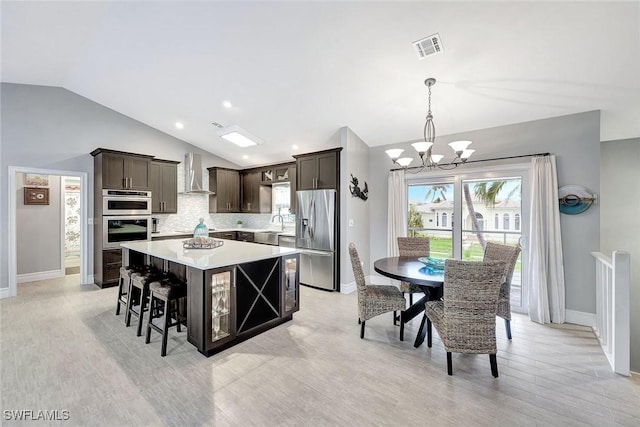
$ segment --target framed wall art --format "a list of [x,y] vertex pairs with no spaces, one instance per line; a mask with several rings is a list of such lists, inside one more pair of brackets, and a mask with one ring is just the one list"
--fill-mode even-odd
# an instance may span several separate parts
[[49,188],[33,187],[24,187],[24,205],[49,205]]
[[26,172],[24,179],[24,183],[26,186],[43,187],[49,187],[49,179],[48,175],[32,174]]

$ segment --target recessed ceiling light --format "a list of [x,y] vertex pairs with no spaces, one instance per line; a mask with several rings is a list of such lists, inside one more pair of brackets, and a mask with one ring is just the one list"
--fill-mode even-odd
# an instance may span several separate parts
[[232,108],[232,105],[230,101],[226,100],[224,100],[223,103],[222,103],[225,108]]
[[292,149],[297,150],[299,148],[298,145],[294,144],[293,146],[292,144]]
[[262,140],[249,132],[241,128],[237,125],[229,125],[231,126],[221,127],[216,131],[219,137],[223,138],[241,147],[247,147],[255,145],[262,144],[263,142]]
[[250,157],[247,155],[243,155],[242,158],[246,160]]
[[184,128],[184,124],[181,122],[177,122],[176,121],[175,126],[178,129],[182,129]]

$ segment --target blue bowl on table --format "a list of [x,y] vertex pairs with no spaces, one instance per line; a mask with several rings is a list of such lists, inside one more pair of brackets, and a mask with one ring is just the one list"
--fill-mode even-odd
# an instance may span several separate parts
[[430,257],[421,257],[417,259],[424,264],[427,271],[431,272],[433,274],[443,274],[445,266],[445,259]]

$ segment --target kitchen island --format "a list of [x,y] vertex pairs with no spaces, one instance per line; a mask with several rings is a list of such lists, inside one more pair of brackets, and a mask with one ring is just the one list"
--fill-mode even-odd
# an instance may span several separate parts
[[183,239],[123,243],[123,265],[151,265],[174,274],[187,284],[187,338],[202,354],[209,356],[292,319],[293,313],[299,309],[299,255],[297,249],[228,240],[224,240],[224,246],[212,249],[183,249]]

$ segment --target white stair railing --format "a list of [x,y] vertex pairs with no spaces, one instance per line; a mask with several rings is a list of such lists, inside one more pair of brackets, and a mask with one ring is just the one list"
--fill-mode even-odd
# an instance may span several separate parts
[[609,362],[613,371],[619,374],[629,376],[630,372],[630,307],[629,303],[630,293],[630,253],[621,251],[614,251],[611,258],[599,252],[590,252],[596,261],[596,325],[594,331]]

